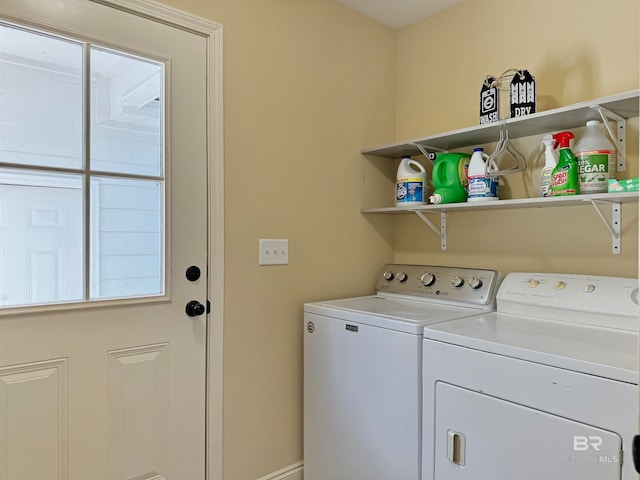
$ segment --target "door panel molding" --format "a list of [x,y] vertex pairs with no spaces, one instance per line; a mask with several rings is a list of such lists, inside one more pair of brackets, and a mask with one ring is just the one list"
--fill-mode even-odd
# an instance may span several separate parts
[[[0,368],[0,446],[0,466],[0,480],[27,479],[35,478],[64,480],[68,478],[68,466],[67,359],[54,359],[52,360]],[[22,455],[21,452],[36,451],[42,452],[35,463],[32,456]]]
[[[145,479],[166,478],[162,473],[167,471],[166,460],[161,453],[166,450],[167,436],[169,431],[168,418],[170,393],[169,362],[170,349],[167,343],[161,344],[110,351],[107,370],[108,385],[107,389],[109,420],[109,453],[111,478],[127,479],[128,478]],[[131,427],[132,422],[136,423]]]

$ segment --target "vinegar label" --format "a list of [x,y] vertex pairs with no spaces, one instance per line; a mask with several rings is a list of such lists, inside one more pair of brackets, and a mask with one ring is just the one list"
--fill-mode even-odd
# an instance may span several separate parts
[[610,177],[610,172],[615,164],[615,152],[610,150],[592,150],[577,153],[576,158],[578,165],[578,175],[579,189],[581,193],[600,193],[607,192],[608,188],[608,181]]

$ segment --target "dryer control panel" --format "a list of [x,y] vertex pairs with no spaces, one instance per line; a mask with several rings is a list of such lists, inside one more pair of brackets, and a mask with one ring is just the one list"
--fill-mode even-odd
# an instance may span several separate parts
[[499,273],[493,270],[438,266],[399,264],[389,264],[384,266],[377,280],[376,289],[379,294],[387,294],[407,296],[417,299],[427,299],[431,301],[441,301],[447,303],[459,303],[493,307],[501,277]]
[[610,277],[591,275],[532,273],[508,273],[502,283],[497,296],[497,310],[501,312],[600,326],[637,330],[638,306],[638,280],[633,278]]

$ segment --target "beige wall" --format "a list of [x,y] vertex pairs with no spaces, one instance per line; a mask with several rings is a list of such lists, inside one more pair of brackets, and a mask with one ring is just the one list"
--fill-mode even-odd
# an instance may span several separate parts
[[[224,24],[225,178],[225,271],[223,461],[224,480],[253,480],[302,460],[302,304],[307,301],[370,293],[375,272],[392,257],[392,226],[388,218],[364,218],[358,211],[387,182],[393,166],[388,161],[370,162],[358,155],[363,145],[393,141],[395,117],[395,32],[343,7],[332,0],[235,0],[217,1],[171,0],[166,3],[185,11]],[[289,266],[258,267],[258,238],[289,238]],[[351,283],[362,277],[368,280],[365,284]]]
[[[396,137],[398,141],[476,125],[479,117],[479,91],[486,74],[498,75],[510,68],[526,68],[536,77],[539,111],[636,89],[639,85],[639,5],[637,0],[619,0],[614,3],[597,0],[542,0],[534,2],[522,0],[469,0],[459,5],[398,32],[398,73]],[[451,214],[447,217],[448,251],[440,252],[438,239],[415,216],[403,216],[395,221],[395,261],[495,268],[505,272],[518,270],[586,273],[636,277],[638,264],[637,205],[624,205],[622,213],[622,255],[611,255],[611,235],[592,207],[579,207]],[[540,140],[538,136],[514,144],[529,160],[528,172],[502,178],[500,187],[504,198],[535,196],[543,159],[534,162]],[[627,170],[620,177],[638,177],[638,118],[628,123]],[[501,98],[507,117],[509,104],[505,93]],[[388,203],[394,200],[390,193]]]
[[[537,77],[539,110],[638,88],[638,0],[616,0],[615,5],[597,0],[541,0],[535,3],[523,0],[471,0],[396,33],[328,0],[165,0],[169,5],[224,24],[226,239],[224,373],[224,480],[254,480],[302,459],[302,302],[371,292],[369,286],[350,284],[361,276],[369,280],[385,261],[496,267],[504,272],[524,269],[626,275],[637,274],[637,207],[626,205],[623,214],[623,256],[610,256],[610,235],[590,208],[457,214],[449,217],[449,252],[441,253],[437,239],[417,218],[359,214],[359,207],[393,203],[394,161],[361,157],[359,149],[476,124],[479,86],[487,73],[499,74],[510,67],[526,67]],[[289,238],[291,263],[285,267],[257,267],[257,247],[259,238]],[[516,197],[534,186],[532,171],[509,180],[503,189]],[[630,126],[628,176],[637,176],[637,121]],[[537,148],[537,138],[519,147],[527,153]],[[510,41],[513,36],[530,38],[521,48]],[[487,33],[481,25],[493,25]],[[478,47],[489,44],[484,53]]]

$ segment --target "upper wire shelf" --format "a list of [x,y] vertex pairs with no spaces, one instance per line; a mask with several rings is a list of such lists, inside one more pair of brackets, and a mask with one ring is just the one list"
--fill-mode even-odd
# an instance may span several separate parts
[[511,139],[582,127],[589,120],[602,120],[600,114],[594,106],[600,106],[626,119],[638,117],[640,109],[639,97],[640,91],[635,90],[628,92],[579,103],[551,110],[544,111],[521,117],[505,119],[501,121],[488,124],[474,126],[447,132],[361,150],[363,155],[372,155],[389,158],[399,158],[406,155],[411,156],[421,154],[422,150],[431,148],[439,150],[450,151],[454,149],[495,142],[499,137],[501,124],[507,127]]

